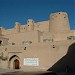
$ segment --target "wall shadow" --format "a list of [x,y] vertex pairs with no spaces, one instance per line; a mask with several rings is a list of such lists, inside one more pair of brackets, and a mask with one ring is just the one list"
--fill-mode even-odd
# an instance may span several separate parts
[[61,72],[75,72],[75,43],[74,43],[69,46],[67,54],[63,57],[50,68],[46,71],[48,71]]

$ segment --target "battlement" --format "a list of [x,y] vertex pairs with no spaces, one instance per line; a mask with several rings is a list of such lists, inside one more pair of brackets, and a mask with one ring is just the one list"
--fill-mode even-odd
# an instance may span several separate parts
[[27,22],[27,24],[23,25],[22,25],[18,22],[16,22],[14,28],[8,29],[0,28],[0,35],[2,33],[4,35],[18,33],[23,32],[36,31],[38,30],[42,32],[49,32],[53,34],[58,33],[66,32],[70,31],[70,28],[68,16],[66,12],[56,12],[58,13],[53,13],[50,15],[50,19],[48,21],[36,22],[32,19],[28,19]]

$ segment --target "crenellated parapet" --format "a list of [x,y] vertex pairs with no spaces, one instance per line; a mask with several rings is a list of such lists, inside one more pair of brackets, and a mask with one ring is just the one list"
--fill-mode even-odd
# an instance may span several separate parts
[[50,32],[52,34],[56,34],[57,32],[58,35],[64,33],[66,33],[70,31],[70,27],[69,23],[68,14],[65,12],[56,12],[58,13],[53,13],[50,15],[50,19],[46,21],[39,22],[35,22],[33,19],[29,19],[27,20],[27,24],[22,25],[18,22],[16,22],[14,28],[6,29],[0,28],[0,35],[2,33],[4,35],[12,34],[24,32],[38,31],[39,30],[41,32]]

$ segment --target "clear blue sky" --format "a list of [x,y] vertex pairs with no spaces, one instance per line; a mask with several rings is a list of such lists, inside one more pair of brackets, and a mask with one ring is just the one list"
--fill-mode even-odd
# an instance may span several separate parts
[[62,11],[63,12],[67,12],[69,16],[70,23],[70,27],[71,29],[75,29],[75,15],[74,4],[75,0],[0,0],[0,26],[7,28],[11,28],[14,27],[15,22],[19,22],[24,25],[25,24],[26,24],[28,18],[31,18],[37,22],[40,21],[47,20],[49,19],[49,15],[54,12],[58,12]]

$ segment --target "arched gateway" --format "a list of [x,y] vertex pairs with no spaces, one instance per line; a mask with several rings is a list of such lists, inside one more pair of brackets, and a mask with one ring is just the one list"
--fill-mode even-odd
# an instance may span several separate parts
[[10,57],[8,67],[11,69],[20,69],[20,60],[18,56],[16,55],[12,55],[14,56]]

